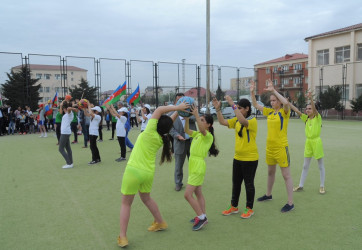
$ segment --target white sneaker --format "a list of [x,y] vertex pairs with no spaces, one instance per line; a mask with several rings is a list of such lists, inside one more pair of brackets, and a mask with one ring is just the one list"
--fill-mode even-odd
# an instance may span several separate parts
[[42,135],[40,136],[38,137],[40,138],[45,137]]
[[71,165],[64,165],[62,168],[64,169],[73,168],[73,164],[69,164]]
[[43,137],[47,137],[47,134],[43,136]]

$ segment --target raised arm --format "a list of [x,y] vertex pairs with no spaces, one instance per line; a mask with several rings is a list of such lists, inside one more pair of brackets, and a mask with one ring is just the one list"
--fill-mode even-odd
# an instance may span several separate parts
[[275,95],[283,105],[283,108],[287,114],[289,112],[290,108],[288,100],[280,94],[278,93],[280,92],[276,91],[271,80],[269,78],[267,81],[267,88],[265,90],[269,91]]
[[252,101],[252,105],[257,109],[262,112],[264,107],[258,104],[255,97],[255,83],[252,79],[250,82],[250,94]]
[[293,104],[289,102],[289,105],[292,110],[296,112],[299,117],[302,115],[302,112],[299,111],[298,108],[296,108]]
[[63,114],[63,105],[64,101],[63,100],[60,104],[60,109],[59,110],[60,114],[64,115]]
[[235,105],[231,97],[227,95],[225,97],[226,101],[228,101],[229,105],[233,108],[235,115],[240,123],[241,124],[245,126],[247,128],[249,124],[248,120],[246,120],[246,119],[240,111],[237,106],[238,105]]
[[313,97],[311,92],[308,92],[308,96],[307,96],[310,101],[310,104],[312,108],[313,115],[316,116],[317,116],[318,112],[315,106],[313,99]]
[[107,109],[108,110],[109,110],[112,116],[120,118],[120,116],[116,110],[114,109],[113,105],[105,104],[105,106]]
[[[184,102],[176,106],[161,106],[156,109],[153,113],[151,117],[151,119],[158,119],[160,118],[162,114],[167,113],[173,111],[185,111],[189,106],[189,104]],[[177,117],[175,116],[173,120]]]
[[215,107],[217,115],[218,120],[221,125],[228,126],[228,124],[227,120],[225,120],[222,114],[221,109],[221,102],[219,101],[214,97],[212,101],[214,107]]
[[[192,105],[191,109],[191,113],[193,114],[196,119],[197,126],[199,131],[200,132],[205,136],[207,133],[206,129],[201,121],[198,111],[197,107],[194,105]],[[191,134],[187,133],[190,135],[191,135],[193,131],[191,131]],[[186,133],[186,130],[185,131]]]
[[84,110],[84,114],[87,116],[93,117],[91,118],[93,119],[95,115],[94,114],[91,110],[91,106],[88,100],[87,102],[88,106],[87,110],[86,108],[82,109]]

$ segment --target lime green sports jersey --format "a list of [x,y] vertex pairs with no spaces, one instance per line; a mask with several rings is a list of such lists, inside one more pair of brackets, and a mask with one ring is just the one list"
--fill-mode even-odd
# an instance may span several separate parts
[[213,141],[213,137],[211,133],[207,131],[206,135],[204,136],[201,132],[197,131],[193,131],[192,135],[190,136],[193,138],[190,149],[190,155],[193,156],[204,158],[206,157],[211,146]]
[[157,129],[158,119],[150,119],[146,128],[138,137],[133,149],[129,160],[127,164],[128,165],[134,168],[136,168],[151,172],[155,172],[155,165],[156,155],[159,149],[163,144],[162,137],[158,134]]
[[249,116],[247,119],[249,124],[247,128],[243,126],[242,132],[240,137],[239,132],[242,126],[238,120],[237,117],[227,120],[228,124],[228,128],[235,130],[235,153],[234,158],[239,161],[256,161],[259,157],[256,143],[257,127],[257,121],[255,117]]
[[299,118],[305,122],[305,132],[306,138],[310,139],[314,139],[320,137],[321,130],[322,124],[322,119],[320,114],[319,113],[312,119],[311,119],[305,114],[301,114],[303,115]]

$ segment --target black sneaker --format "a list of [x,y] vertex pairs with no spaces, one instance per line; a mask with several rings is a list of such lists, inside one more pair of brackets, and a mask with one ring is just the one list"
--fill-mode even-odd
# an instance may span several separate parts
[[192,229],[193,231],[197,231],[201,229],[202,229],[202,227],[208,223],[208,221],[206,217],[202,220],[201,220],[197,217],[195,217],[195,219],[194,224]]
[[89,165],[93,165],[98,163],[98,161],[92,161],[87,164]]
[[268,196],[266,194],[263,196],[258,198],[257,201],[261,201],[259,202],[265,201],[272,200],[272,195]]
[[110,138],[109,140],[114,140],[114,138]]
[[192,223],[196,222],[195,221],[195,218],[193,218],[189,221]]
[[287,203],[286,206],[285,204],[281,210],[282,213],[288,212],[294,209],[294,204],[290,205]]

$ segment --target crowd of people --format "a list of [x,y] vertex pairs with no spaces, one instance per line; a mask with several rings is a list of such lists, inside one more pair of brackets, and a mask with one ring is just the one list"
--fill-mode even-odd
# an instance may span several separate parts
[[[115,131],[119,143],[121,155],[116,162],[126,161],[126,167],[123,175],[121,191],[122,199],[120,214],[120,233],[117,240],[119,246],[124,247],[128,245],[127,231],[134,196],[139,193],[141,200],[150,211],[154,219],[148,230],[154,232],[167,229],[168,225],[161,215],[156,202],[150,197],[156,166],[156,156],[159,149],[163,146],[160,164],[175,157],[175,190],[180,191],[183,187],[183,166],[187,156],[189,172],[184,197],[197,215],[191,220],[193,231],[201,230],[208,222],[206,214],[206,203],[202,191],[206,168],[205,157],[216,156],[220,153],[216,146],[212,115],[199,115],[196,107],[186,102],[176,102],[185,95],[178,93],[174,105],[158,107],[152,114],[150,105],[144,103],[139,111],[132,103],[128,108],[118,101],[117,107],[105,104],[106,112],[102,107],[86,102],[81,104],[78,100],[71,101],[71,97],[66,98],[59,106],[54,108],[52,123],[56,132],[60,152],[67,164],[62,167],[65,169],[74,167],[71,145],[77,143],[78,130],[83,132],[85,149],[90,143],[91,157],[90,166],[102,162],[97,143],[102,141],[103,120],[105,119],[107,130],[112,130],[112,141]],[[259,155],[256,140],[258,127],[256,118],[250,113],[252,105],[267,118],[266,161],[268,168],[266,193],[256,200],[260,202],[272,200],[272,192],[278,164],[286,185],[287,202],[281,209],[282,214],[294,210],[293,192],[302,191],[312,157],[318,160],[320,172],[320,193],[324,195],[325,170],[323,160],[324,154],[320,136],[322,119],[314,104],[312,94],[308,95],[309,103],[306,109],[306,115],[302,113],[276,90],[269,79],[265,90],[270,94],[271,108],[260,106],[255,99],[255,83],[251,81],[250,88],[251,102],[243,98],[236,103],[228,96],[224,97],[234,111],[236,117],[229,119],[222,117],[220,100],[213,98],[219,124],[235,131],[235,150],[232,169],[232,180],[231,201],[229,207],[220,213],[226,216],[239,213],[239,199],[241,192],[241,186],[244,181],[246,194],[246,203],[242,210],[241,218],[248,219],[254,214],[255,187],[254,181],[258,165]],[[40,105],[37,117],[26,107],[25,111],[18,108],[15,112],[9,107],[0,111],[1,133],[13,134],[17,132],[21,134],[40,132],[40,137],[47,137],[48,122],[50,118],[43,113],[44,105]],[[292,109],[305,124],[306,139],[303,169],[299,185],[294,189],[290,169],[290,161],[287,131]],[[132,127],[140,126],[140,133],[134,145],[128,138],[128,133]],[[126,153],[127,146],[131,153],[127,162]],[[180,116],[178,111],[187,112],[189,116]],[[73,132],[75,139],[71,142],[70,137]],[[8,126],[8,131],[3,130]]]

